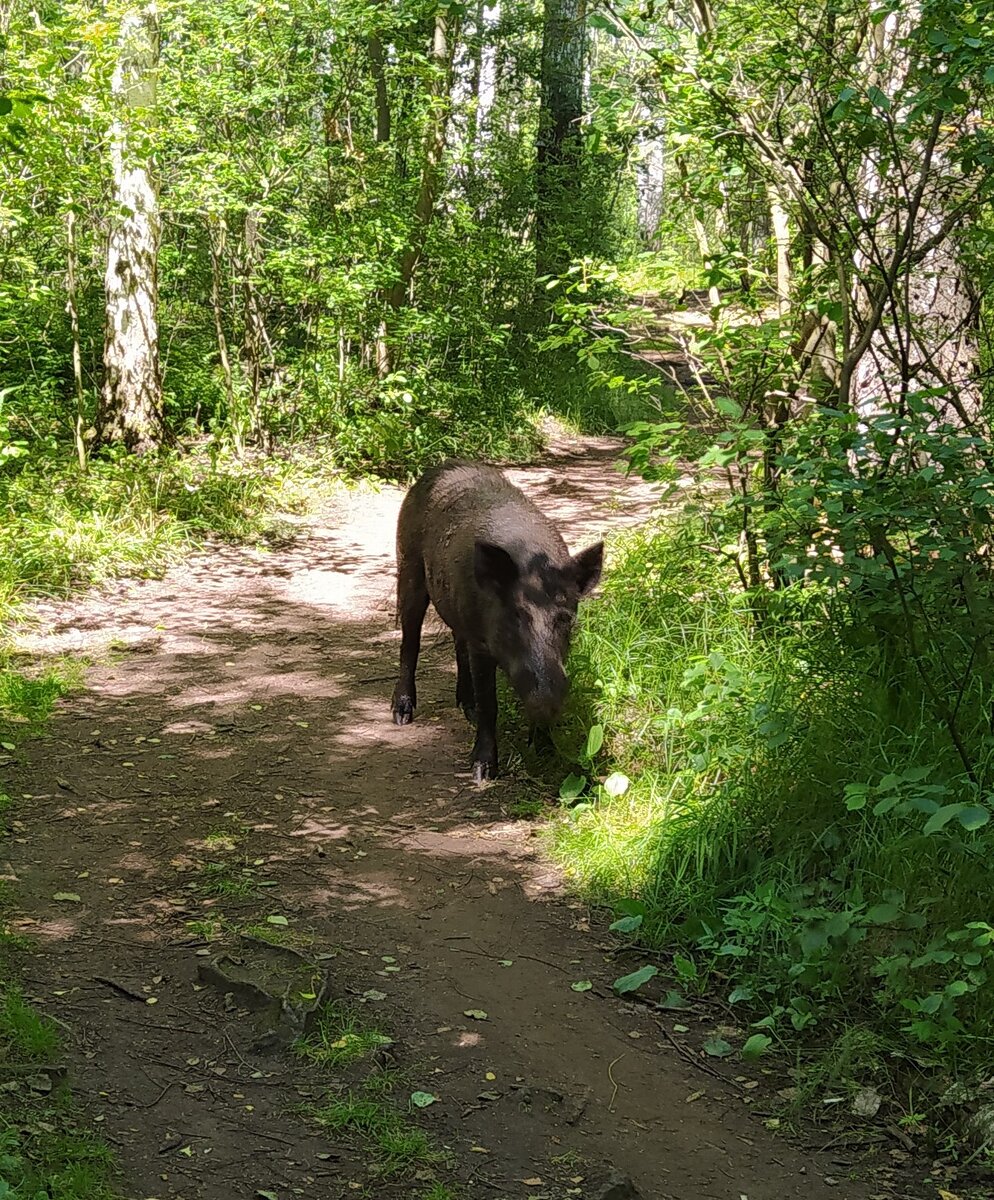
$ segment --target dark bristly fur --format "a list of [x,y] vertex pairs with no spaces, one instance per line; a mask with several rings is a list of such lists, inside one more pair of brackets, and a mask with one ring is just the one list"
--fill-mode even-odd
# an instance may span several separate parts
[[457,703],[478,727],[472,759],[477,782],[497,776],[495,669],[504,670],[534,724],[548,724],[559,714],[568,686],[564,668],[579,600],[597,585],[602,568],[602,542],[572,557],[554,524],[494,467],[452,459],[426,473],[410,490],[401,508],[397,530],[398,614],[402,629],[400,672],[391,707],[397,725],[411,723],[416,705],[415,677],[423,618],[430,601],[454,634],[457,663]]

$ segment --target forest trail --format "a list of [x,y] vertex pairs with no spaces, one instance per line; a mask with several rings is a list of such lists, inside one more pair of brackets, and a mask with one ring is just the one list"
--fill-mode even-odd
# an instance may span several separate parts
[[[672,1020],[615,998],[609,984],[632,960],[611,958],[599,918],[567,896],[530,823],[507,815],[517,789],[510,778],[478,791],[466,771],[471,733],[453,703],[454,665],[449,636],[429,625],[419,682],[420,710],[414,726],[395,729],[388,709],[399,636],[393,625],[393,537],[400,490],[358,490],[306,523],[288,546],[268,551],[222,547],[197,555],[159,581],[124,582],[65,603],[39,606],[34,649],[96,652],[113,643],[112,660],[89,670],[86,690],[62,703],[44,737],[19,749],[11,791],[22,795],[8,849],[12,899],[36,949],[27,964],[27,993],[72,1028],[69,1069],[86,1110],[120,1155],[125,1196],[215,1200],[429,1196],[428,1182],[373,1177],[362,1141],[316,1125],[296,1110],[318,1101],[334,1077],[283,1052],[253,1048],[253,1022],[218,990],[198,983],[198,969],[248,925],[259,924],[301,935],[327,971],[332,997],[355,999],[397,1041],[389,1055],[402,1077],[395,1104],[422,1090],[439,1100],[410,1118],[453,1158],[440,1174],[463,1200],[624,1200],[637,1194],[605,1174],[610,1167],[633,1180],[640,1200],[861,1200],[868,1192],[848,1180],[850,1155],[794,1148],[766,1131],[741,1086],[695,1063],[699,1027],[680,1056]],[[653,489],[616,472],[619,444],[605,438],[555,444],[540,465],[508,472],[562,525],[571,547],[649,515]],[[223,937],[209,946],[189,922],[216,921]],[[249,878],[250,894],[224,894],[223,880]],[[228,875],[204,868],[227,861]]]

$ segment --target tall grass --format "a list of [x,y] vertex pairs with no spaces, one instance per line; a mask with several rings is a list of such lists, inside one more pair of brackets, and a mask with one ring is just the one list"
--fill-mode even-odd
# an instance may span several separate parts
[[[600,723],[605,743],[590,771],[591,787],[554,827],[555,849],[577,884],[591,897],[639,915],[638,938],[650,949],[682,950],[685,978],[720,989],[756,1027],[788,1042],[802,1035],[828,1047],[845,1031],[863,1026],[874,1034],[864,1043],[920,1067],[939,1065],[971,1078],[990,1053],[994,1000],[985,978],[994,965],[990,922],[994,906],[994,835],[984,807],[912,674],[905,674],[899,694],[886,684],[880,659],[828,593],[811,588],[780,599],[759,617],[703,521],[690,517],[672,527],[641,530],[623,539],[601,601],[588,607],[575,650],[573,720],[580,730]],[[990,685],[975,680],[964,727],[977,762],[990,763]],[[628,790],[613,796],[595,782],[613,771],[629,778]]]

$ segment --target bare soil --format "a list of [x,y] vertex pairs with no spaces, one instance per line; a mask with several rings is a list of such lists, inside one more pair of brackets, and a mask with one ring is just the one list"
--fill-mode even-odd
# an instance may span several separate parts
[[[449,636],[429,626],[419,679],[420,712],[412,727],[394,728],[388,708],[399,638],[393,623],[393,531],[401,492],[366,488],[347,495],[276,550],[214,547],[156,581],[131,581],[37,609],[36,651],[78,650],[103,660],[88,672],[85,690],[62,703],[45,736],[19,749],[11,791],[23,795],[9,847],[17,928],[32,936],[29,993],[72,1029],[69,1069],[89,1118],[118,1151],[128,1197],[398,1197],[424,1194],[418,1179],[376,1178],[363,1142],[317,1127],[300,1109],[319,1100],[335,1079],[283,1049],[255,1047],[253,1022],[237,1001],[200,982],[198,968],[235,934],[208,946],[194,922],[223,919],[227,931],[281,917],[327,971],[332,995],[359,1001],[396,1040],[391,1059],[404,1076],[398,1102],[420,1089],[440,1098],[410,1118],[452,1153],[451,1180],[461,1198],[623,1198],[634,1193],[604,1184],[607,1167],[629,1176],[643,1200],[856,1200],[891,1192],[882,1178],[867,1186],[851,1151],[788,1143],[765,1129],[749,1079],[714,1072],[698,1050],[705,1033],[673,1034],[673,1020],[614,996],[609,983],[627,967],[614,959],[602,920],[565,892],[557,869],[543,855],[536,823],[510,817],[519,786],[512,777],[478,790],[467,775],[471,732],[454,706],[454,662]],[[562,526],[572,546],[649,515],[653,490],[616,472],[617,444],[605,438],[558,444],[539,466],[509,472]],[[206,895],[212,861],[254,881],[250,895]]]

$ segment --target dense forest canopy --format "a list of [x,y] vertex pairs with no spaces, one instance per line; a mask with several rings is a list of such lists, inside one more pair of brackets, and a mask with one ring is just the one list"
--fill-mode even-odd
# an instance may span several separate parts
[[[535,451],[549,413],[582,431],[625,433],[631,468],[667,486],[689,470],[700,485],[678,517],[623,539],[577,644],[574,706],[552,772],[563,803],[557,846],[579,888],[624,912],[618,932],[676,954],[678,987],[722,990],[749,1028],[752,1055],[780,1040],[820,1037],[829,1078],[860,1066],[950,1106],[976,1098],[986,1066],[994,945],[991,911],[994,617],[991,281],[994,276],[994,4],[989,0],[468,0],[208,0],[94,4],[0,3],[0,449],[0,600],[159,564],[166,528],[240,533],[297,463],[402,480],[451,453],[508,462]],[[967,1089],[949,1100],[950,1073]]]
[[6,6],[3,15],[3,249],[5,420],[30,439],[62,439],[76,423],[81,455],[94,443],[153,444],[197,430],[213,430],[238,443],[319,430],[336,438],[341,458],[409,465],[415,438],[441,439],[467,416],[468,393],[504,389],[509,346],[546,319],[540,279],[583,259],[616,260],[653,247],[676,273],[705,274],[712,301],[777,296],[780,363],[768,363],[783,391],[825,386],[843,407],[955,383],[947,402],[966,420],[978,409],[978,304],[989,270],[983,208],[991,167],[984,94],[990,88],[988,4],[693,4],[638,8],[552,0],[547,4],[219,4]]

